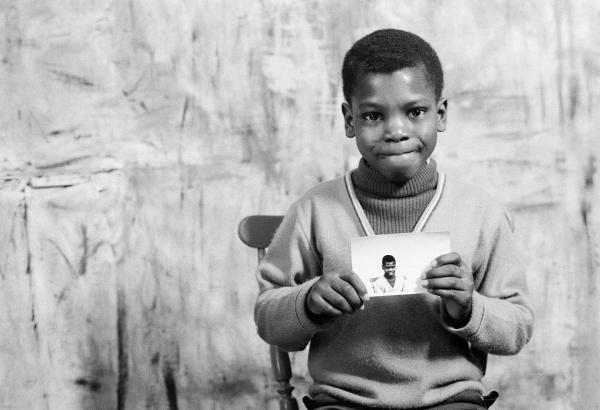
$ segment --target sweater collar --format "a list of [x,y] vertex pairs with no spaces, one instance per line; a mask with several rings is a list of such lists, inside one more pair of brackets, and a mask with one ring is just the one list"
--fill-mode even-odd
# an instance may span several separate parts
[[430,159],[428,163],[413,177],[407,181],[401,184],[397,184],[388,180],[378,172],[370,167],[362,157],[357,168],[352,174],[352,181],[355,187],[362,191],[375,196],[393,198],[411,197],[436,188],[438,176],[437,171],[437,166],[434,160]]

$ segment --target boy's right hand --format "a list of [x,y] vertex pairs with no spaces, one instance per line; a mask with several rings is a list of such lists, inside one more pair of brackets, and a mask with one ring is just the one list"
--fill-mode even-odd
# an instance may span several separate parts
[[369,299],[366,287],[358,275],[350,271],[345,273],[333,272],[328,272],[323,274],[315,284],[311,287],[306,300],[306,307],[312,319],[318,322],[326,321],[328,319],[348,313],[353,313],[357,310],[363,308],[363,303]]

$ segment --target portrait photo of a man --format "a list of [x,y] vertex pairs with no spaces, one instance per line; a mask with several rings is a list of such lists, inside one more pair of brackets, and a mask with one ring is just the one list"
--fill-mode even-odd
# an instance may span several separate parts
[[351,238],[351,247],[352,269],[363,281],[369,295],[374,296],[402,296],[425,292],[421,285],[421,275],[425,268],[439,255],[450,252],[450,235],[446,232],[420,232],[416,233],[385,234]]
[[396,273],[396,261],[393,255],[386,254],[382,259],[382,263],[381,267],[383,271],[382,275],[372,280],[373,294],[380,294],[394,292],[402,292],[405,290],[406,282],[406,276],[402,274],[398,275]]

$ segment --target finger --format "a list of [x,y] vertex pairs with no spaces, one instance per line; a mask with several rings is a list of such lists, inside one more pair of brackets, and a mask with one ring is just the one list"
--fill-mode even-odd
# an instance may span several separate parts
[[369,297],[367,289],[364,283],[360,277],[356,273],[352,272],[348,272],[340,277],[351,285],[362,300],[365,301],[369,300]]
[[332,290],[321,295],[326,302],[332,307],[344,313],[352,313],[354,310],[348,302],[343,296],[333,289]]
[[353,310],[359,308],[363,303],[359,295],[354,287],[350,283],[343,280],[339,280],[331,284],[332,288],[340,294],[349,304]]
[[425,288],[429,290],[453,290],[464,291],[468,290],[468,285],[465,281],[455,277],[445,277],[441,278],[438,278],[423,280],[421,285]]
[[423,279],[445,277],[462,277],[463,273],[459,267],[453,264],[450,264],[432,268],[426,271],[422,275]]
[[441,297],[445,299],[449,299],[451,300],[458,301],[462,299],[462,291],[455,290],[441,289],[428,289],[428,292],[434,295],[440,296]]
[[343,312],[334,307],[328,302],[320,295],[315,295],[313,299],[314,307],[313,312],[317,315],[323,315],[323,314],[331,316],[339,316],[343,314]]
[[441,255],[436,258],[431,262],[430,267],[434,267],[443,265],[452,264],[459,266],[461,265],[462,260],[459,254],[455,252],[451,252],[443,255]]

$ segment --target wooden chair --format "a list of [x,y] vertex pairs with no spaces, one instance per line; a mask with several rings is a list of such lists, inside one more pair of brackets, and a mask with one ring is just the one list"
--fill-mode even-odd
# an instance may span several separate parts
[[[284,216],[251,215],[241,220],[238,226],[238,235],[242,242],[258,251],[258,261],[260,262],[275,233]],[[277,391],[280,396],[280,410],[298,410],[298,404],[296,400],[292,395],[294,387],[289,383],[292,375],[289,354],[276,346],[270,345],[270,351],[271,365],[275,379],[279,384]]]

